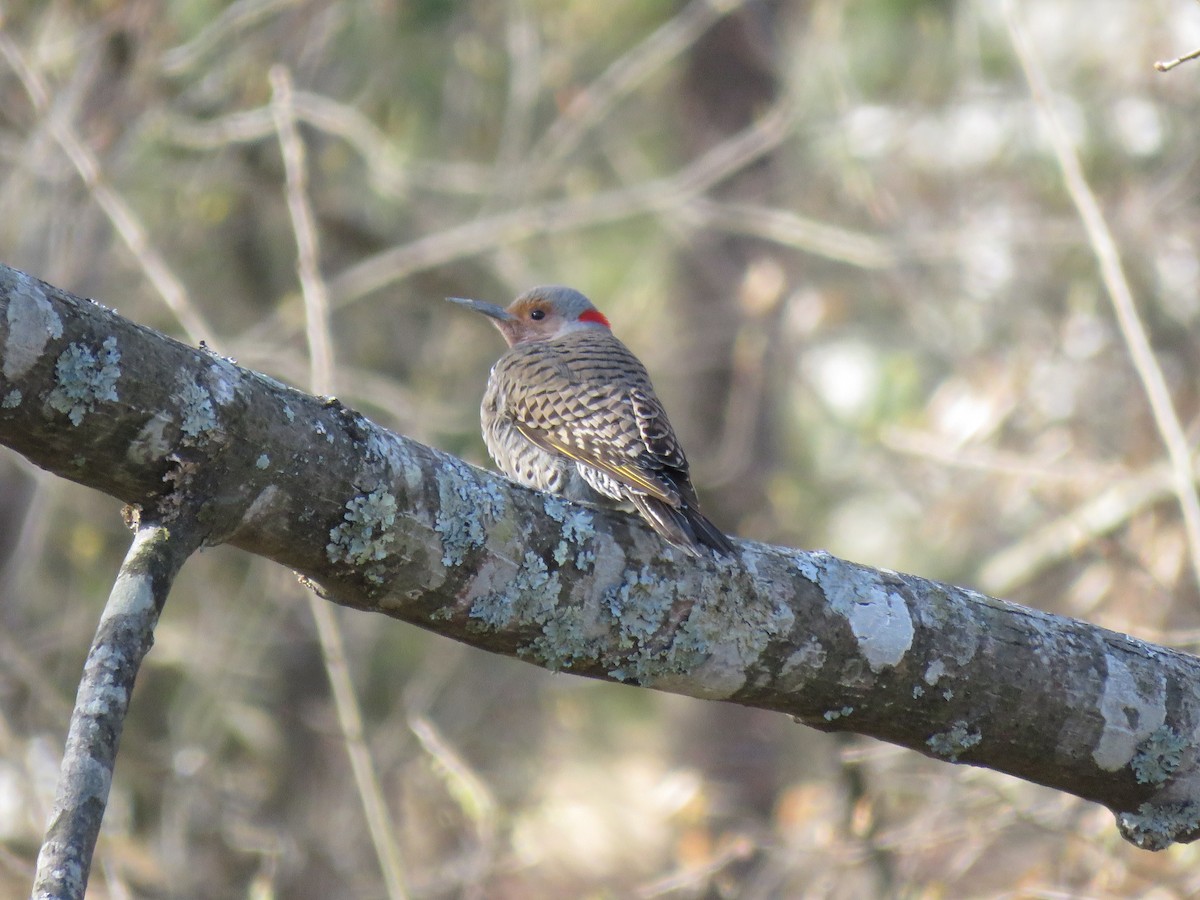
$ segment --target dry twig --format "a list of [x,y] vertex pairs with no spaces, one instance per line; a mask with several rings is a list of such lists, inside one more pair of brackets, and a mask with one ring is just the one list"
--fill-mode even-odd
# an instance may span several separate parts
[[1191,447],[1175,409],[1166,380],[1156,358],[1123,270],[1118,249],[1094,194],[1088,184],[1074,146],[1053,109],[1049,86],[1036,51],[1017,16],[1013,3],[1009,0],[1004,7],[1009,36],[1029,85],[1034,102],[1044,122],[1062,174],[1065,187],[1078,212],[1099,265],[1101,276],[1114,307],[1118,323],[1168,455],[1172,472],[1174,490],[1182,511],[1194,575],[1200,585],[1200,501],[1195,482]]

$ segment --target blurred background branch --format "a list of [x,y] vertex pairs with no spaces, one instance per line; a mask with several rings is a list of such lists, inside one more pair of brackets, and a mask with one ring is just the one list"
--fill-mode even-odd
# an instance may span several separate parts
[[1200,499],[1195,482],[1194,451],[1174,407],[1170,389],[1150,343],[1147,331],[1137,307],[1111,231],[1083,172],[1076,149],[1053,108],[1041,61],[1014,9],[1012,0],[1005,0],[1006,21],[1012,41],[1063,175],[1064,185],[1077,210],[1098,263],[1105,288],[1114,307],[1118,324],[1168,455],[1176,498],[1180,506],[1190,552],[1193,575],[1200,586]]

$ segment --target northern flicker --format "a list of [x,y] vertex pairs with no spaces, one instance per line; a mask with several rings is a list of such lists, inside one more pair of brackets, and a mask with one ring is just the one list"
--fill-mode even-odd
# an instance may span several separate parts
[[612,334],[608,320],[582,293],[563,286],[543,286],[526,291],[506,308],[481,301],[447,298],[490,317],[511,348],[493,365],[481,407],[483,435],[490,455],[507,476],[527,486],[589,503],[603,498],[635,508],[661,537],[695,556],[705,547],[725,555],[735,551],[729,539],[701,513],[685,456],[642,363]]

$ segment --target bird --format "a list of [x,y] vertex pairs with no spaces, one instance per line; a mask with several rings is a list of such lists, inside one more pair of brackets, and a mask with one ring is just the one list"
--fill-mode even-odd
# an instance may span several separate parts
[[445,298],[490,318],[509,346],[491,369],[481,406],[481,423],[487,451],[503,473],[520,484],[579,502],[633,508],[661,537],[695,558],[711,550],[721,557],[735,553],[731,540],[701,512],[689,471],[689,464],[642,362],[612,333],[609,321],[583,293],[563,285],[532,287],[507,306],[457,297]]

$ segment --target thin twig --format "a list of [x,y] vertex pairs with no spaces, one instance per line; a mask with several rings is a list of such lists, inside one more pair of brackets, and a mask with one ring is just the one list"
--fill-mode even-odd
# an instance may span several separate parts
[[85,893],[93,855],[109,793],[120,738],[133,687],[141,662],[153,643],[153,631],[174,578],[185,560],[202,542],[197,530],[173,521],[170,529],[157,522],[144,523],[138,530],[115,581],[84,667],[64,752],[55,801],[39,856],[33,891],[35,900],[81,900]]
[[188,42],[170,49],[163,54],[160,61],[163,73],[169,75],[181,75],[197,64],[210,52],[227,46],[236,41],[240,33],[280,10],[293,5],[298,5],[299,0],[240,0],[229,5],[208,25]]
[[981,590],[1003,596],[1028,583],[1049,567],[1076,556],[1082,549],[1123,526],[1138,513],[1168,498],[1174,493],[1172,475],[1167,465],[1161,464],[1120,480],[1066,514],[1045,524],[994,554],[981,565],[978,578]]
[[[671,176],[616,189],[581,199],[557,200],[483,217],[402,244],[360,261],[333,278],[328,286],[333,310],[344,309],[376,291],[418,272],[544,234],[566,232],[675,209],[774,150],[792,134],[797,109],[791,96],[784,96],[757,121],[721,142]],[[283,325],[278,311],[241,339],[252,346],[265,334],[278,335]]]
[[1035,104],[1044,122],[1063,176],[1064,184],[1077,210],[1100,268],[1101,276],[1114,307],[1121,332],[1146,395],[1157,427],[1167,451],[1173,476],[1174,490],[1182,511],[1193,571],[1200,585],[1200,502],[1193,474],[1192,451],[1173,404],[1169,389],[1138,313],[1131,289],[1124,274],[1117,247],[1097,201],[1086,180],[1074,146],[1054,111],[1047,81],[1035,49],[1017,16],[1012,0],[1004,5],[1008,33],[1026,78]]
[[756,122],[719,144],[672,176],[612,190],[581,200],[573,199],[552,201],[477,219],[387,250],[353,265],[331,281],[330,291],[334,309],[340,309],[412,273],[543,234],[575,230],[671,209],[697,196],[773,150],[791,134],[796,112],[790,97],[786,97]]
[[319,269],[319,249],[313,214],[308,199],[308,179],[304,146],[299,136],[291,101],[292,93],[290,76],[285,66],[277,65],[271,68],[269,75],[272,88],[272,107],[286,174],[287,202],[297,246],[297,271],[305,307],[307,336],[310,364],[310,388],[318,395],[331,395],[335,392],[333,382],[335,365],[330,334],[330,321],[328,293]]
[[680,208],[680,216],[697,224],[729,232],[754,236],[816,255],[866,269],[884,269],[894,267],[900,261],[900,252],[886,240],[803,217],[791,211],[747,204],[725,203],[698,196]]
[[130,206],[105,178],[98,160],[67,118],[52,111],[49,88],[38,72],[29,64],[21,50],[8,35],[0,32],[0,54],[18,76],[34,109],[48,120],[51,135],[72,164],[94,200],[126,245],[134,259],[175,317],[188,338],[194,343],[205,342],[215,346],[214,333],[190,298],[187,290],[150,239],[145,228]]
[[540,185],[544,185],[557,176],[557,165],[577,148],[589,132],[604,121],[620,100],[634,91],[656,72],[698,40],[715,22],[744,5],[747,0],[694,0],[691,3],[613,63],[593,82],[577,94],[560,116],[547,130],[530,155]]
[[718,874],[732,864],[745,861],[755,855],[757,848],[753,839],[743,835],[737,835],[725,841],[706,859],[695,865],[681,865],[674,871],[653,881],[636,888],[633,895],[640,900],[672,895],[681,896],[703,896]]
[[536,25],[530,16],[524,0],[509,0],[507,25],[505,32],[509,65],[508,96],[493,166],[496,173],[513,173],[512,177],[496,178],[497,189],[488,200],[487,207],[505,206],[525,189],[526,183],[522,167],[526,160],[540,83],[540,43]]
[[[463,162],[439,162],[406,159],[404,151],[379,128],[358,110],[327,96],[296,89],[293,93],[293,107],[296,119],[324,132],[341,138],[361,157],[375,189],[391,196],[401,196],[412,186],[458,195],[475,196],[493,191],[493,173],[486,167]],[[273,111],[268,105],[232,113],[203,121],[195,121],[176,116],[165,119],[162,126],[165,138],[180,146],[197,150],[219,149],[234,143],[253,143],[276,137]]]
[[433,762],[449,793],[474,828],[477,844],[475,848],[467,852],[467,858],[459,868],[459,885],[466,889],[478,884],[490,871],[494,855],[498,825],[498,805],[491,791],[479,776],[427,718],[414,714],[409,721],[409,727]]
[[[308,196],[304,147],[296,127],[290,74],[286,68],[278,64],[270,70],[273,111],[285,168],[288,205],[298,253],[297,269],[304,301],[313,392],[330,395],[334,389],[335,362],[330,332],[328,292],[320,272],[318,240]],[[375,766],[365,741],[361,711],[347,665],[343,638],[331,604],[309,591],[309,607],[314,618],[341,731],[372,840],[390,900],[400,900],[408,896],[398,842]]]
[[1160,72],[1166,72],[1186,62],[1193,61],[1200,58],[1200,48],[1189,53],[1169,61],[1155,61],[1154,68]]
[[964,446],[942,434],[901,427],[888,427],[881,430],[878,436],[881,446],[893,452],[927,460],[941,466],[1047,483],[1074,485],[1109,484],[1128,475],[1126,467],[1116,464],[1088,463],[1076,459],[1058,463],[1043,463],[1026,455],[983,446]]

